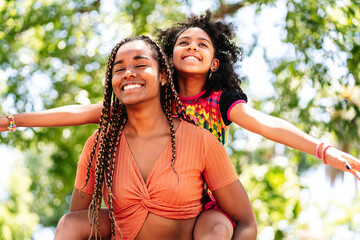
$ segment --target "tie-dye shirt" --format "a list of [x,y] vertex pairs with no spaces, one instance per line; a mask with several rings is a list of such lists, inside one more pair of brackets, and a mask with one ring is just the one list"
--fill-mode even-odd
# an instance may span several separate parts
[[247,97],[245,93],[234,91],[236,90],[214,91],[206,98],[201,97],[205,94],[206,89],[197,95],[190,97],[185,97],[179,96],[182,103],[186,109],[186,114],[190,116],[193,121],[199,126],[203,128],[208,130],[216,136],[223,146],[226,146],[230,123],[229,116],[230,111],[237,103],[242,102],[247,103]]

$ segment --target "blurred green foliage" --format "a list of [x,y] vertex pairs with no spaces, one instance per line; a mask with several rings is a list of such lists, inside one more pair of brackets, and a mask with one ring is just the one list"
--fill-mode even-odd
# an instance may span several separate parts
[[[184,10],[192,4],[188,1],[165,0],[111,1],[88,0],[82,1],[58,0],[36,1],[30,0],[0,1],[0,114],[9,109],[18,112],[38,111],[65,105],[95,103],[101,101],[103,93],[102,85],[107,57],[114,44],[124,37],[151,33],[155,27],[167,26],[185,17]],[[276,94],[266,99],[249,96],[255,108],[262,109],[265,103],[271,103],[274,107],[270,114],[288,120],[313,136],[320,137],[325,131],[337,146],[354,155],[359,156],[360,58],[360,5],[358,1],[312,0],[296,1],[286,0],[287,11],[284,26],[284,41],[292,52],[280,59],[272,59],[264,55],[277,79],[272,83]],[[19,148],[25,155],[24,166],[16,166],[8,189],[10,196],[0,207],[0,239],[30,239],[36,225],[55,226],[60,217],[67,211],[76,171],[76,165],[84,143],[97,126],[74,127],[26,129],[13,134],[1,133],[0,142]],[[258,148],[237,148],[235,143],[239,129],[232,128],[230,146],[232,160],[253,203],[259,225],[259,231],[268,226],[273,226],[275,239],[291,239],[289,231],[277,226],[281,221],[294,226],[301,210],[299,202],[300,185],[299,174],[317,164],[317,160],[308,155],[287,148],[280,156],[274,150],[274,144],[260,142]],[[255,7],[258,14],[267,6],[274,6],[278,1],[223,1],[213,0],[213,10],[217,15],[232,18],[243,8]],[[350,224],[352,230],[358,231],[349,212],[341,220],[330,224]],[[307,86],[316,90],[305,103],[301,98]],[[350,211],[360,213],[359,208]],[[286,164],[278,164],[279,159]]]
[[9,182],[8,187],[9,195],[7,200],[4,204],[0,204],[0,239],[30,239],[33,232],[36,224],[39,220],[39,216],[35,213],[30,210],[31,205],[35,199],[35,197],[30,191],[31,179],[29,175],[29,171],[24,164],[24,160],[20,161],[14,166],[16,169],[10,177],[8,181]]

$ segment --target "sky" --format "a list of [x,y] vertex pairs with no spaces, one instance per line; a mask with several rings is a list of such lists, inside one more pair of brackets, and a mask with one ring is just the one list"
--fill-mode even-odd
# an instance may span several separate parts
[[[265,48],[269,57],[277,58],[285,54],[291,54],[292,50],[290,47],[281,42],[280,37],[284,35],[281,24],[286,15],[284,2],[280,2],[274,7],[268,7],[262,11],[260,16],[256,17],[254,9],[248,8],[240,11],[234,19],[236,25],[241,26],[237,31],[242,43],[245,45],[252,43],[252,37],[255,32],[260,32],[258,43],[251,56],[245,58],[241,65],[241,70],[248,80],[248,96],[260,96],[265,97],[273,94],[273,88],[270,80],[274,80],[275,76],[269,71],[269,68],[263,59],[263,48]],[[357,196],[356,194],[360,191],[360,185],[351,174],[345,173],[344,178],[336,180],[332,187],[325,173],[325,165],[319,165],[319,167],[306,172],[301,178],[301,183],[308,187],[301,191],[301,200],[306,209],[299,217],[299,222],[310,223],[311,229],[313,233],[319,236],[319,239],[325,239],[322,230],[326,224],[322,219],[322,214],[321,210],[328,210],[328,214],[335,218],[341,216],[341,211],[334,206],[345,206],[353,203]],[[5,185],[16,156],[20,154],[13,149],[0,144],[0,155],[7,161],[2,161],[2,168],[0,168],[0,200],[6,196]],[[335,230],[332,240],[360,240],[360,233],[356,234],[350,231],[345,227],[342,226]],[[191,0],[192,7],[190,10],[195,13],[201,13],[204,9],[212,8],[211,1],[199,0]],[[53,239],[53,230],[39,227],[39,229],[34,235],[34,240]],[[273,239],[273,232],[271,226],[259,234],[258,240],[269,240]],[[308,96],[305,95],[303,101],[310,97],[314,93],[312,88],[306,90]],[[111,1],[105,1],[104,9],[111,9]],[[360,214],[353,216],[360,225]],[[189,13],[189,9],[184,8],[183,11]]]

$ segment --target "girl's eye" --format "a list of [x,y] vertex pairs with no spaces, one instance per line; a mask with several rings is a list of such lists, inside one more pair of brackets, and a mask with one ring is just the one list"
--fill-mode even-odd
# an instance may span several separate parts
[[140,65],[135,66],[141,68],[143,67],[147,67],[148,66],[144,64],[140,64]]
[[119,68],[114,71],[116,72],[120,72],[126,70],[123,68]]
[[200,43],[199,46],[204,47],[208,47],[207,44],[203,43]]
[[186,45],[188,43],[184,41],[181,42],[177,45]]

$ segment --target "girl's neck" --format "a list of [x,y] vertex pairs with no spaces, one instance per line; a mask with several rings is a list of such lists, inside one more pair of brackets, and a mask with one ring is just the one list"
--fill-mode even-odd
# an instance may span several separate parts
[[184,97],[191,97],[196,95],[202,92],[204,89],[207,78],[204,76],[183,76],[179,75],[177,76],[179,88],[179,94]]

